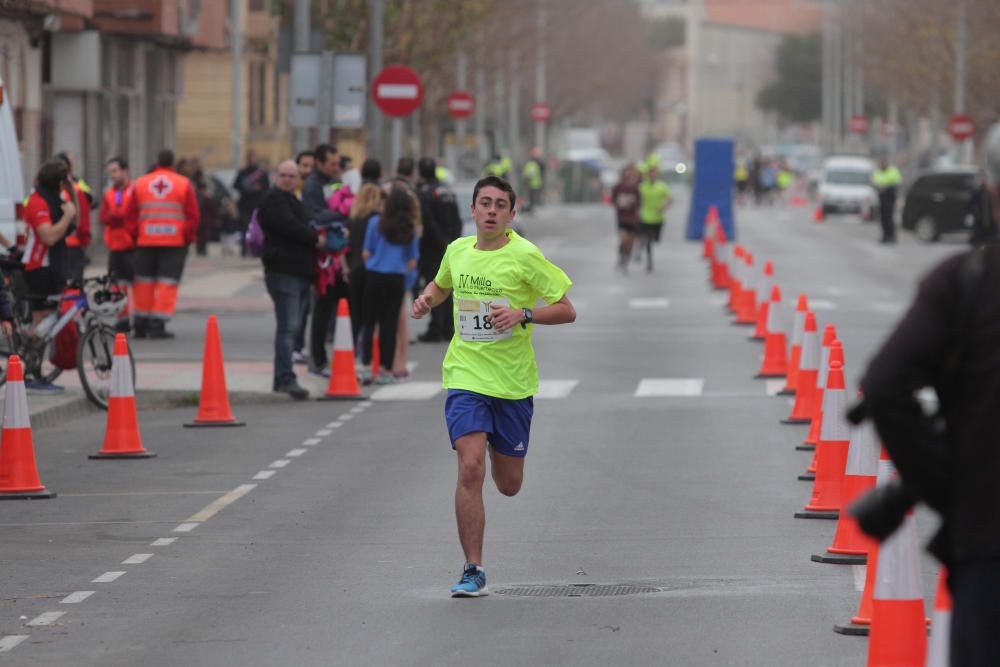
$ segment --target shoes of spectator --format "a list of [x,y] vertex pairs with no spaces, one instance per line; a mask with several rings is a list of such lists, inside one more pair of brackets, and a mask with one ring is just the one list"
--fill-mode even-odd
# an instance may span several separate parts
[[330,368],[327,366],[322,367],[310,367],[309,372],[310,374],[324,378],[329,379],[331,374]]
[[380,370],[378,374],[375,378],[375,384],[382,385],[387,385],[392,384],[396,382],[396,378],[392,373],[388,371]]
[[64,392],[65,388],[51,383],[36,379],[26,379],[24,383],[26,390],[36,393],[43,394],[56,394]]
[[371,385],[373,381],[372,371],[370,367],[362,367],[358,372],[358,378],[362,385]]
[[305,350],[294,350],[292,354],[292,360],[293,364],[305,364],[308,362],[309,358],[308,352]]
[[397,371],[393,372],[393,375],[396,380],[403,380],[408,378],[410,374],[408,370],[405,369],[401,371]]
[[300,386],[297,382],[287,384],[274,388],[274,393],[285,393],[295,400],[306,400],[309,396],[309,391]]

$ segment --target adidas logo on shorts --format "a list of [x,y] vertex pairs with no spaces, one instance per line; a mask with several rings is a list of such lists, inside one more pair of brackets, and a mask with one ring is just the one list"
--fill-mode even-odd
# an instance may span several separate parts
[[525,451],[525,447],[523,442],[520,442],[514,447],[514,451]]

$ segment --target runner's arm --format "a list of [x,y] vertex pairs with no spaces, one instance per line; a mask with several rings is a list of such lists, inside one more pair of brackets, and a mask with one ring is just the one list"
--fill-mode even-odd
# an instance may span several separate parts
[[441,288],[434,281],[430,281],[427,285],[420,296],[414,300],[411,315],[415,319],[419,319],[423,316],[429,313],[432,308],[436,307],[445,301],[453,290]]
[[[532,320],[533,324],[554,325],[575,322],[577,312],[565,294],[561,299],[551,304],[532,310]],[[525,321],[523,309],[493,305],[491,319],[494,327],[499,331],[503,332]]]

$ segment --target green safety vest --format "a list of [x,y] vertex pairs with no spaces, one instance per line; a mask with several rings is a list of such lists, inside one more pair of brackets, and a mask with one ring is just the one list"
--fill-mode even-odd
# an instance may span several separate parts
[[527,162],[523,169],[522,176],[528,189],[537,190],[541,189],[543,184],[541,167],[537,161],[533,159]]
[[879,189],[894,187],[898,185],[902,182],[902,177],[900,171],[894,166],[890,166],[883,170],[877,170],[873,173],[872,182],[875,187]]

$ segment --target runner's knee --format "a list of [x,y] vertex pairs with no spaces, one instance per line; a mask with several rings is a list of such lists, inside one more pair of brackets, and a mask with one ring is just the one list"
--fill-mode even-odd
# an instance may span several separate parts
[[460,458],[459,465],[459,484],[465,487],[481,486],[485,476],[485,466],[484,461],[475,457],[468,456]]
[[517,495],[521,488],[522,484],[522,479],[507,480],[499,479],[495,481],[497,488],[501,494],[510,497]]

